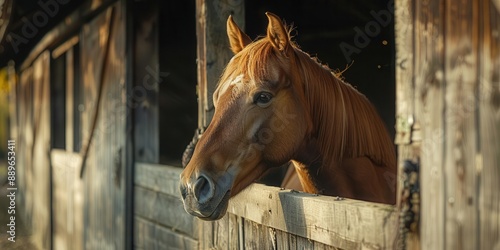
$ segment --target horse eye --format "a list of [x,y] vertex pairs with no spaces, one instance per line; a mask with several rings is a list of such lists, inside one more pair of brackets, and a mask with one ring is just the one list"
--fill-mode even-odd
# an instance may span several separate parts
[[254,103],[260,106],[264,106],[270,102],[273,97],[271,93],[265,92],[258,92],[254,97]]

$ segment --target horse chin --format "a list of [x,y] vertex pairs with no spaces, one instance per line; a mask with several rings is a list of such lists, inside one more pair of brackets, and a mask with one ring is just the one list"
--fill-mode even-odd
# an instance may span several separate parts
[[207,221],[212,221],[221,219],[226,213],[228,207],[230,195],[230,191],[227,191],[223,198],[214,210],[209,216],[203,217],[198,217],[201,219]]

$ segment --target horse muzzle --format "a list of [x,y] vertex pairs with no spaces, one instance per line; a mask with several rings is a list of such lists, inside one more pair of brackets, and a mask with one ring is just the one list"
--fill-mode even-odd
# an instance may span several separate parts
[[198,175],[194,175],[185,181],[181,177],[180,191],[183,201],[185,210],[190,214],[204,220],[216,220],[221,218],[224,216],[227,209],[230,196],[230,189],[234,180],[231,175],[227,174],[215,179],[204,173],[199,173]]

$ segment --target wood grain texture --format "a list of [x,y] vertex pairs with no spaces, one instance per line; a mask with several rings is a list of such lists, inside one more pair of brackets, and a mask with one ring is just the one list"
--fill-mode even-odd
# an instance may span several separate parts
[[[415,15],[414,0],[401,0],[394,6],[396,55],[396,66],[395,70],[396,86],[396,135],[395,142],[398,146],[398,178],[393,180],[397,182],[397,199],[398,209],[401,211],[405,209],[401,196],[403,189],[404,172],[403,168],[405,160],[411,160],[417,162],[420,155],[420,146],[422,142],[420,127],[420,118],[416,112],[416,103],[417,96],[415,90],[414,72],[415,68],[414,62],[415,58],[414,52],[415,22]],[[418,230],[415,232],[398,231],[398,245],[407,249],[420,249]]]
[[229,48],[229,42],[226,35],[226,22],[229,15],[233,15],[235,22],[244,30],[245,25],[244,22],[245,18],[244,11],[244,1],[240,0],[218,0],[214,1],[196,0],[196,24],[197,40],[198,84],[198,100],[199,104],[198,111],[198,127],[202,128],[208,126],[212,118],[214,111],[212,96],[219,78],[225,66],[233,55]]
[[478,147],[480,151],[476,156],[475,167],[476,176],[479,182],[477,197],[479,228],[480,235],[478,235],[479,249],[500,249],[500,191],[500,181],[500,138],[500,36],[498,33],[500,29],[500,1],[481,1],[478,8],[481,27],[479,30],[479,40],[483,42],[479,46],[479,63],[478,110]]
[[174,250],[194,249],[198,249],[198,242],[192,238],[174,231],[167,227],[164,227],[154,222],[149,221],[141,218],[136,217],[134,221],[134,227],[136,228],[134,234],[134,249],[142,249],[146,250],[151,249],[170,249]]
[[183,169],[176,167],[156,164],[140,163],[135,163],[135,170],[134,181],[135,185],[153,190],[162,193],[177,197],[180,199],[179,184],[179,177]]
[[121,2],[114,4],[115,12],[113,21],[109,7],[98,16],[87,23],[82,29],[81,39],[82,59],[82,81],[84,85],[84,112],[82,112],[82,122],[83,140],[87,141],[91,135],[92,112],[96,107],[99,79],[101,79],[100,71],[102,67],[104,50],[109,25],[113,25],[110,41],[108,65],[103,77],[102,99],[99,107],[100,109],[95,130],[86,163],[83,189],[85,204],[83,213],[84,221],[84,248],[93,249],[113,248],[120,249],[125,249],[125,210],[130,208],[125,208],[125,173],[126,155],[125,148],[127,132],[125,128],[126,110],[125,61],[125,24],[124,7]]
[[443,34],[445,25],[442,15],[444,11],[444,1],[415,1],[414,53],[415,57],[414,66],[415,89],[418,100],[415,108],[422,130],[422,139],[420,155],[421,163],[421,223],[421,231],[422,249],[444,249],[444,240],[442,236],[445,230],[444,223],[444,205],[441,201],[445,200],[445,193],[443,179],[445,177],[442,141],[444,140],[444,122],[443,115],[445,111],[444,98],[445,93],[444,64],[444,41]]
[[44,249],[52,247],[51,228],[51,185],[50,150],[50,112],[41,112],[44,110],[50,110],[50,80],[49,76],[50,54],[44,51],[33,63],[33,106],[34,110],[29,111],[33,113],[33,146],[27,150],[32,152],[33,161],[32,166],[33,181],[31,193],[33,201],[33,218],[32,231],[36,232],[33,236],[33,241],[36,246]]
[[83,183],[79,176],[78,170],[81,163],[81,158],[79,154],[67,152],[63,150],[55,149],[51,151],[52,178],[53,182],[52,188],[53,196],[52,202],[53,210],[53,221],[54,249],[83,249],[83,204],[84,206],[82,188]]
[[408,53],[413,53],[414,59],[413,68],[414,89],[417,97],[415,104],[416,122],[422,129],[422,141],[418,153],[421,160],[421,239],[422,249],[494,249],[499,247],[500,205],[497,181],[500,177],[498,152],[499,144],[499,78],[500,67],[499,58],[499,17],[500,9],[497,1],[487,0],[476,1],[468,0],[453,1],[449,0],[439,1],[414,1],[413,35],[406,35],[403,39],[413,39],[413,43],[402,49],[403,57]]
[[136,186],[134,194],[136,198],[134,207],[135,215],[148,220],[153,221],[170,228],[174,231],[178,231],[190,236],[197,237],[193,232],[196,232],[197,223],[196,218],[186,213],[184,210],[180,197],[168,195],[163,193],[156,192],[152,190]]
[[[320,196],[290,191],[258,184],[253,184],[233,198],[230,202],[228,210],[229,212],[257,223],[339,248],[352,249],[363,246],[369,249],[386,248],[391,248],[394,244],[397,228],[397,214],[392,206],[345,199],[337,201],[334,197]],[[245,234],[249,233],[245,229]]]

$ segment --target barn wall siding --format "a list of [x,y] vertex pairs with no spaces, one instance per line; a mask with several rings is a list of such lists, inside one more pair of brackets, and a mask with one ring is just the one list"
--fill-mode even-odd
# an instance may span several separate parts
[[499,135],[500,119],[498,105],[494,100],[498,98],[500,63],[498,34],[500,11],[498,1],[487,0],[475,1],[470,0],[456,1],[443,0],[433,1],[404,1],[396,2],[397,43],[398,114],[407,119],[411,115],[412,120],[407,141],[400,143],[400,160],[411,159],[420,160],[421,172],[420,232],[416,232],[420,239],[415,246],[424,249],[498,249],[500,235],[499,198],[498,191],[499,167]]

